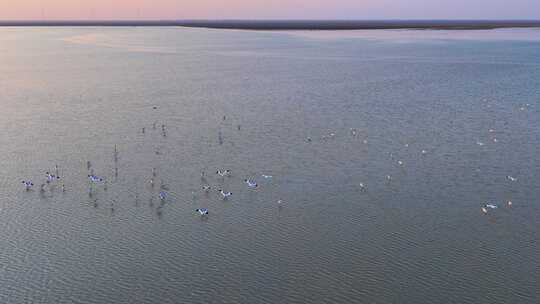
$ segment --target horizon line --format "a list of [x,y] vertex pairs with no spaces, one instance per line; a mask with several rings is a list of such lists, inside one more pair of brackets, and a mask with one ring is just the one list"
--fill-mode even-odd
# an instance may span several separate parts
[[0,27],[35,26],[55,27],[68,26],[158,26],[169,27],[173,26],[188,27],[222,29],[274,30],[350,30],[373,29],[484,29],[511,28],[525,28],[540,27],[540,19],[106,19],[102,20],[78,19],[36,20],[0,20]]

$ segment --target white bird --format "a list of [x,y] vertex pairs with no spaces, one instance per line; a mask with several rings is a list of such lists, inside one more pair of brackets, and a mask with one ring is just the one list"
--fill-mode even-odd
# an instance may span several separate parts
[[513,202],[512,204],[512,201],[507,201],[507,205],[510,206],[512,206]]
[[398,161],[397,163],[401,166],[403,166],[404,162],[403,164],[403,161],[399,160]]
[[99,182],[103,181],[103,179],[97,176],[92,174],[93,175],[88,175],[88,179],[89,178],[91,182]]
[[499,207],[493,204],[485,204],[485,205],[484,207],[492,209],[495,209]]
[[257,188],[258,186],[259,185],[255,182],[248,179],[245,179],[244,181],[249,187],[253,188]]
[[49,172],[46,172],[47,179],[47,183],[48,183],[54,180],[55,179],[60,179],[60,177],[54,175]]
[[262,174],[261,176],[266,179],[270,179],[274,176]]
[[224,192],[223,190],[219,189],[218,192],[220,192],[220,193],[223,197],[225,199],[233,195],[232,194],[231,192]]
[[22,181],[22,182],[25,186],[26,190],[30,190],[30,189],[34,184],[30,181]]
[[364,183],[359,183],[359,185],[362,191],[365,191],[366,189],[366,187]]
[[209,213],[208,209],[206,208],[200,208],[196,209],[196,212],[199,212],[201,216],[206,215],[210,214]]
[[217,174],[221,176],[222,177],[230,175],[231,171],[230,173],[230,170],[217,170],[216,173]]
[[426,150],[422,150],[421,152],[423,155],[427,154],[427,151]]
[[481,209],[484,214],[487,214],[488,210],[484,207],[481,208]]
[[513,182],[517,181],[517,178],[513,177],[508,175],[507,177],[506,175],[507,179],[508,179]]
[[485,144],[479,141],[477,141],[476,144],[480,146],[483,146]]

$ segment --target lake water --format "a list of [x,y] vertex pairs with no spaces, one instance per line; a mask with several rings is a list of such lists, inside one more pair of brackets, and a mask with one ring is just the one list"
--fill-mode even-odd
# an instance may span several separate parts
[[[132,28],[0,28],[0,43],[0,301],[4,303],[510,303],[540,303],[540,188],[538,184],[540,165],[540,30],[448,31],[264,32],[138,27]],[[58,164],[61,180],[39,187]],[[89,195],[89,171],[107,180],[96,184]],[[231,169],[231,176],[222,178],[214,174],[217,169]],[[234,194],[225,202],[220,196],[219,187]],[[485,214],[480,210],[487,202],[499,206]],[[251,190],[242,180],[254,179],[260,187]],[[207,207],[211,214],[202,218],[194,209]],[[31,179],[35,185],[27,192],[20,181]],[[162,184],[167,197],[162,203],[158,196]],[[213,188],[208,194],[200,188],[208,183]]]

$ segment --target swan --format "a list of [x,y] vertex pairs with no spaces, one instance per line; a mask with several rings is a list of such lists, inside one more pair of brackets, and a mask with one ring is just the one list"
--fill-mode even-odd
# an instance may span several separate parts
[[206,215],[210,214],[209,213],[208,209],[206,208],[199,208],[195,210],[196,212],[200,213],[201,216]]
[[366,185],[363,183],[359,183],[359,184],[361,191],[366,191]]
[[24,184],[26,189],[26,190],[30,190],[30,189],[34,184],[30,181],[22,181],[22,184]]
[[60,179],[60,177],[52,174],[50,172],[46,172],[47,179],[47,183],[49,183],[55,179]]
[[506,177],[506,178],[513,182],[517,181],[517,178],[513,177],[509,175],[507,176]]
[[217,174],[222,177],[230,175],[231,171],[230,173],[230,170],[217,170],[216,173]]
[[259,185],[255,182],[248,179],[245,179],[244,181],[249,187],[253,188],[257,188],[258,186]]
[[97,176],[92,174],[93,175],[88,175],[88,179],[89,178],[91,182],[99,182],[103,181],[103,178],[101,178]]
[[220,192],[220,193],[223,197],[225,199],[233,195],[232,194],[231,192],[224,192],[223,190],[219,189],[218,192]]

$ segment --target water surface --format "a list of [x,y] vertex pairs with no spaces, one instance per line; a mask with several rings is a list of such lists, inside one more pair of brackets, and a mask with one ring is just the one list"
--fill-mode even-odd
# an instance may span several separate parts
[[[538,95],[540,86],[540,43],[536,30],[459,31],[367,31],[340,33],[260,32],[175,28],[0,28],[0,47],[0,226],[1,303],[533,303],[540,302],[539,193],[537,182],[540,158]],[[87,161],[91,162],[94,173],[107,179],[107,190],[97,185],[91,198],[88,194]],[[40,192],[39,186],[58,163],[61,179]],[[224,202],[215,190],[206,195],[200,186],[207,184],[233,192],[232,198]],[[242,181],[246,178],[256,179],[260,188],[251,191]],[[231,169],[232,177],[221,179],[213,173],[218,169]],[[159,185],[168,187],[166,203],[158,200]],[[485,216],[480,209],[485,202],[499,205]],[[29,178],[37,185],[27,193],[20,182]],[[204,220],[193,211],[203,206],[211,210]],[[155,186],[151,188],[152,168],[156,168]],[[161,124],[165,124],[166,138],[161,135]],[[118,150],[118,161],[114,160],[114,145]]]

